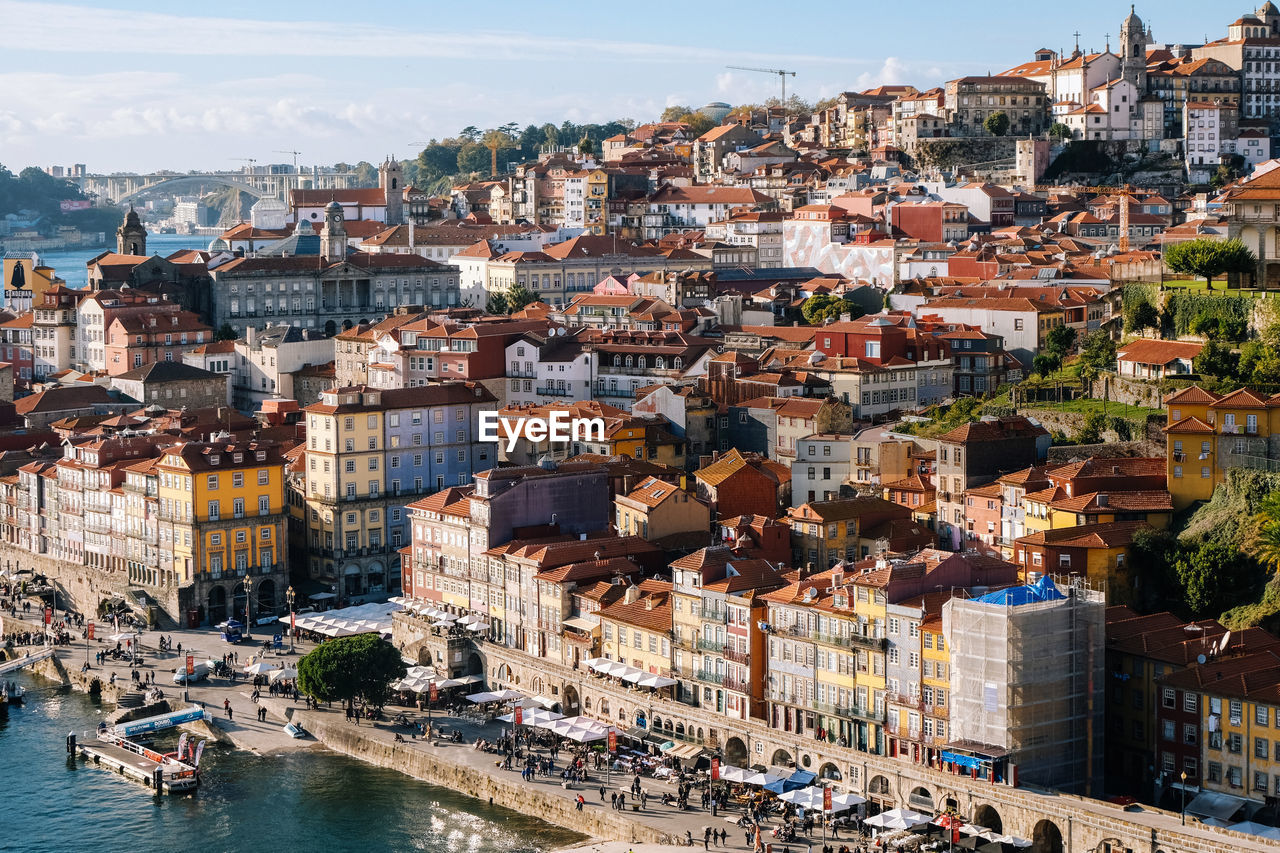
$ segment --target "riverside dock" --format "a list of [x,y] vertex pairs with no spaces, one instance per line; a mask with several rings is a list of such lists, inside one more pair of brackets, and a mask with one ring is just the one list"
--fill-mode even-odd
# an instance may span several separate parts
[[104,733],[93,740],[77,743],[75,734],[68,736],[68,751],[77,753],[93,763],[105,767],[163,793],[181,793],[191,791],[198,787],[199,779],[197,767],[175,759],[114,734]]

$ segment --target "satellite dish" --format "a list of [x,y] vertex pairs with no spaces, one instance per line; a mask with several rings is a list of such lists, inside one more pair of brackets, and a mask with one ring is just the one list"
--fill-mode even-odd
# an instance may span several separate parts
[[1202,665],[1206,663],[1208,658],[1203,654],[1197,655],[1197,663]]

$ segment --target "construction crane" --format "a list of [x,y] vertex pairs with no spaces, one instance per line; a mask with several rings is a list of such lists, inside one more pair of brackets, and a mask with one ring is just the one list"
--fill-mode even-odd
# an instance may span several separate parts
[[293,161],[294,171],[297,172],[297,156],[302,152],[294,150],[283,150],[277,149],[272,152],[275,153],[287,153],[293,155]]
[[1130,248],[1129,230],[1130,220],[1130,201],[1137,193],[1136,189],[1129,184],[1115,186],[1071,186],[1037,185],[1033,188],[1037,192],[1050,192],[1054,191],[1075,192],[1096,195],[1113,196],[1117,197],[1119,213],[1119,238],[1117,247],[1120,252],[1127,252]]
[[750,67],[727,65],[726,68],[761,73],[776,74],[780,77],[782,95],[781,100],[781,105],[785,110],[786,100],[786,88],[785,79],[787,75],[795,77],[797,72],[780,69]]
[[245,162],[249,164],[248,168],[251,175],[254,167],[257,161],[255,158],[227,158],[234,161]]

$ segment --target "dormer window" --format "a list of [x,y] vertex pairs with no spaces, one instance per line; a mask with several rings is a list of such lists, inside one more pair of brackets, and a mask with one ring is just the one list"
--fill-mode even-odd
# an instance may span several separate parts
[[211,465],[216,465],[220,464],[220,454],[214,454],[209,455],[209,461]]

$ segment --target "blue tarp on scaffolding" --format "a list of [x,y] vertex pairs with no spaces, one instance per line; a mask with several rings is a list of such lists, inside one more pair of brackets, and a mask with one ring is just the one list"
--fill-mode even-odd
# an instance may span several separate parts
[[997,604],[1005,606],[1016,606],[1031,603],[1059,600],[1066,597],[1056,587],[1051,578],[1042,575],[1035,583],[1003,589],[980,596],[975,600],[979,602]]

